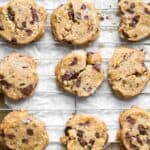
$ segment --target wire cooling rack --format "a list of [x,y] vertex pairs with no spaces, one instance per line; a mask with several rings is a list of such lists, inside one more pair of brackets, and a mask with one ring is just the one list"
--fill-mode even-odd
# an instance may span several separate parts
[[[144,49],[146,53],[146,59],[145,63],[150,69],[150,40],[148,39],[138,42],[133,43],[124,41],[119,39],[118,32],[118,27],[120,22],[120,18],[118,15],[118,0],[86,0],[95,4],[98,11],[100,11],[104,19],[101,23],[100,30],[101,28],[101,33],[98,39],[93,43],[87,47],[81,48],[87,51],[97,51],[101,53],[103,59],[103,63],[102,65],[105,71],[105,80],[101,87],[97,90],[95,94],[87,98],[81,98],[65,93],[57,88],[54,73],[54,69],[58,61],[66,54],[76,49],[80,49],[79,47],[75,47],[68,45],[61,44],[55,41],[54,40],[51,34],[51,29],[49,21],[49,17],[48,19],[46,32],[43,38],[38,41],[27,46],[19,47],[13,47],[6,42],[2,40],[0,42],[0,58],[2,58],[6,55],[15,50],[16,51],[25,53],[30,55],[34,57],[37,62],[39,77],[39,82],[34,95],[32,98],[18,102],[12,102],[11,100],[5,99],[5,103],[7,104],[7,107],[3,105],[0,109],[0,114],[2,116],[13,109],[14,110],[25,109],[45,122],[49,134],[50,140],[50,144],[46,150],[62,150],[63,148],[59,142],[59,138],[63,135],[63,130],[64,130],[66,121],[70,118],[73,113],[85,113],[90,114],[105,121],[108,127],[109,131],[109,143],[117,143],[116,138],[116,133],[119,127],[118,120],[119,115],[121,111],[127,109],[133,105],[137,105],[142,107],[150,111],[150,105],[149,101],[150,93],[150,85],[149,83],[142,93],[131,101],[123,101],[114,96],[107,82],[107,70],[108,62],[114,51],[118,47],[123,46],[127,46],[131,48],[140,49]],[[66,0],[35,0],[39,3],[44,6],[47,10],[49,16],[55,8],[61,4],[66,2]],[[10,0],[0,0],[0,6],[7,2]],[[149,3],[149,0],[145,1]]]

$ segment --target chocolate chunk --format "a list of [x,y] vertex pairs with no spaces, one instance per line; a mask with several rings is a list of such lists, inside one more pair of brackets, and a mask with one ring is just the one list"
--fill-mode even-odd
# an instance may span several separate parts
[[84,17],[85,20],[88,20],[89,18],[88,14],[87,16],[86,14]]
[[136,139],[139,144],[143,145],[143,143],[139,136],[137,136]]
[[129,37],[128,33],[123,30],[122,29],[122,33],[125,38],[129,38]]
[[33,90],[33,86],[31,84],[26,87],[21,89],[21,91],[24,95],[28,95],[27,96],[31,94]]
[[69,19],[74,21],[74,13],[72,9],[68,9],[68,13]]
[[131,9],[135,8],[135,3],[131,3],[130,6]]
[[0,137],[3,137],[1,138],[5,137],[4,131],[1,129],[0,132]]
[[88,144],[88,149],[91,150],[95,142],[93,139],[90,139],[90,140]]
[[0,80],[0,84],[6,88],[7,89],[9,89],[11,86],[12,85],[5,80]]
[[34,133],[32,129],[27,129],[27,131],[26,131],[28,135],[32,136]]
[[94,54],[94,52],[87,52],[87,57],[89,57],[89,56]]
[[100,134],[97,132],[96,131],[95,136],[96,138],[100,138]]
[[106,17],[107,21],[109,18],[107,15]]
[[140,124],[139,126],[138,124],[138,129],[140,134],[143,135],[147,134],[146,133],[146,130],[142,124]]
[[62,81],[69,80],[76,79],[78,75],[78,73],[72,72],[68,73],[70,72],[66,73],[62,76]]
[[28,29],[25,30],[29,37],[32,33],[32,30]]
[[131,116],[129,116],[126,118],[127,122],[128,122],[133,125],[134,125],[136,121],[135,122],[135,118],[134,120]]
[[82,4],[81,7],[81,9],[86,9],[88,7],[84,4]]
[[4,77],[4,76],[0,74],[0,80],[5,78]]
[[36,9],[35,10],[32,6],[31,9],[32,19],[31,24],[35,24],[34,23],[39,21],[38,15]]
[[131,8],[129,8],[125,10],[128,11],[126,12],[133,14],[134,12],[135,11]]
[[14,139],[15,137],[15,135],[13,134],[7,134],[6,136],[10,139]]
[[24,22],[26,21],[22,22],[22,27],[25,28],[26,28],[26,22]]
[[145,13],[150,15],[150,10],[147,9],[149,8],[145,8],[144,11]]
[[12,37],[11,42],[12,44],[16,45],[17,43],[17,39],[14,37]]
[[133,17],[131,22],[130,25],[130,26],[135,27],[138,22],[139,22],[140,16],[136,16],[134,17]]
[[4,30],[4,27],[2,23],[0,23],[0,30]]
[[84,139],[79,137],[78,140],[81,146],[84,147],[88,144],[87,143]]
[[28,144],[28,139],[22,139],[22,143],[27,144]]
[[68,126],[69,127],[66,127],[64,131],[66,136],[69,136],[68,131],[72,129],[72,128]]
[[147,138],[147,143],[150,144],[150,138]]
[[79,19],[80,21],[81,17],[81,13],[80,12],[76,12],[75,15],[75,19]]
[[81,138],[83,138],[84,131],[81,130],[77,130],[77,136]]
[[93,66],[95,70],[96,69],[99,73],[101,69],[101,64],[96,64]]
[[81,83],[81,77],[79,77],[76,82],[76,87],[80,87]]
[[72,63],[71,61],[70,66],[76,65],[78,61],[79,60],[75,57],[74,56]]
[[8,18],[12,21],[16,20],[15,19],[15,14],[13,10],[12,10],[9,6],[7,10],[8,12]]

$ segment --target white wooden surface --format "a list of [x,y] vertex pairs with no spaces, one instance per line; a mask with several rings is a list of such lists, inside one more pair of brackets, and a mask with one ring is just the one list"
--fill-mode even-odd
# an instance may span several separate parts
[[[65,123],[71,115],[76,109],[78,113],[82,112],[90,114],[102,119],[107,123],[109,130],[109,142],[115,142],[116,134],[118,127],[118,117],[120,112],[124,109],[128,108],[133,105],[138,105],[146,109],[150,109],[150,102],[149,104],[150,96],[150,84],[146,87],[142,94],[135,98],[131,101],[122,101],[113,95],[111,90],[108,84],[106,79],[102,86],[97,91],[95,94],[87,98],[78,98],[75,103],[75,96],[70,95],[59,90],[55,84],[54,69],[56,64],[60,58],[74,49],[79,49],[78,47],[66,46],[58,43],[54,41],[50,30],[50,26],[49,19],[48,17],[47,28],[46,33],[42,39],[37,42],[31,44],[20,48],[13,47],[7,43],[0,39],[0,58],[2,58],[7,54],[14,50],[32,55],[36,59],[38,63],[38,70],[40,79],[35,95],[31,98],[27,100],[22,101],[18,103],[14,103],[9,100],[6,100],[6,104],[8,105],[10,109],[26,109],[39,118],[44,121],[47,127],[49,134],[51,142],[46,150],[59,150],[63,149],[59,143],[59,137],[63,134],[63,130],[65,126]],[[107,65],[108,61],[112,54],[115,48],[123,45],[139,49],[143,49],[147,52],[146,63],[150,68],[150,39],[135,43],[128,43],[124,41],[120,41],[117,30],[119,23],[120,23],[119,18],[116,14],[118,13],[117,4],[118,0],[89,0],[90,2],[95,3],[96,7],[104,16],[104,20],[101,24],[101,34],[97,41],[96,41],[88,47],[84,48],[86,51],[93,50],[98,51],[102,54],[103,60],[103,66],[105,69],[105,73],[107,76]],[[54,8],[67,1],[65,0],[35,0],[39,3],[45,7],[50,15]],[[0,5],[1,5],[9,1],[7,0],[1,0]],[[146,2],[150,2],[150,0],[146,0]],[[106,19],[107,16],[110,19]],[[112,146],[109,147],[112,149]]]

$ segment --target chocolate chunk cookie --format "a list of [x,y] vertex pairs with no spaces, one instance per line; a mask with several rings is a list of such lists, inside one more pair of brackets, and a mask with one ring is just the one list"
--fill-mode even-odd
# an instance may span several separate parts
[[0,136],[0,140],[2,137],[3,141],[3,145],[4,145],[10,149],[13,150],[44,150],[44,149],[48,144],[48,136],[44,123],[40,121],[36,118],[32,116],[26,111],[20,110],[22,111],[17,111],[11,112],[4,118],[1,124],[1,129],[2,133]]
[[27,44],[29,43],[37,40],[44,34],[46,25],[47,14],[46,10],[42,7],[38,5],[32,0],[12,0],[5,6],[0,8],[0,36],[2,37],[13,44],[19,44],[17,45]]
[[132,107],[132,108],[121,113],[119,121],[120,121],[120,124],[121,128],[119,132],[119,136],[118,136],[126,150],[150,150],[150,113],[145,111],[142,109],[138,107]]
[[36,63],[33,59],[33,58],[24,54],[22,54],[14,52],[5,57],[0,63],[0,90],[8,97],[14,100],[19,100],[25,98],[30,97],[33,93],[38,81],[38,76],[36,70]]
[[88,96],[94,93],[96,90],[101,84],[104,79],[104,72],[101,66],[101,62],[102,60],[100,54],[96,52],[90,52],[86,53],[85,51],[79,51],[74,51],[66,55],[57,65],[55,70],[55,74],[58,82],[58,85],[64,89],[65,90],[78,96]]
[[83,0],[70,0],[69,2],[63,5],[61,5],[52,13],[51,18],[51,22],[52,32],[54,36],[54,37],[57,41],[70,43],[74,45],[81,45],[86,44],[90,42],[95,40],[98,37],[99,33],[99,29],[100,15],[96,10],[95,6],[93,4],[86,2]]
[[150,36],[150,5],[146,4],[143,0],[120,0],[119,5],[120,9],[122,13],[121,20],[120,28],[119,29],[119,33],[121,38],[126,39],[130,41],[138,41]]
[[115,94],[125,99],[128,99],[133,97],[139,94],[144,88],[148,82],[150,78],[150,73],[144,63],[145,58],[145,54],[143,50],[135,50],[123,47],[119,48],[114,52],[114,53],[109,63],[108,72],[108,80]]
[[89,115],[81,114],[79,115],[75,115],[71,118],[68,121],[66,125],[65,132],[65,137],[64,135],[61,139],[61,143],[65,145],[67,150],[102,150],[104,145],[106,144],[108,139],[107,128],[104,122],[101,121]]

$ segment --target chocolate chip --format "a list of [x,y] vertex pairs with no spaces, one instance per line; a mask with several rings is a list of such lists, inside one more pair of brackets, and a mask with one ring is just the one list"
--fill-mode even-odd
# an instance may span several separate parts
[[28,29],[25,30],[29,37],[32,33],[32,30]]
[[84,4],[82,4],[81,7],[81,9],[86,9],[88,7]]
[[93,139],[90,139],[90,140],[88,144],[88,149],[91,150],[95,142]]
[[72,128],[68,126],[69,127],[66,127],[64,131],[66,136],[69,136],[68,131],[72,129]]
[[72,72],[68,73],[65,73],[62,77],[62,81],[69,80],[76,79],[78,75],[78,73]]
[[136,137],[138,143],[142,145],[143,145],[143,143],[139,136]]
[[0,23],[0,30],[4,30],[4,27],[2,23]]
[[147,138],[147,143],[150,144],[150,138]]
[[96,131],[95,136],[96,138],[100,138],[100,134],[97,132]]
[[27,144],[28,144],[28,139],[22,139],[22,143]]
[[74,22],[74,13],[72,9],[68,9],[68,13],[69,19],[73,20]]
[[4,76],[0,74],[0,80],[5,78],[4,77]]
[[33,86],[31,84],[26,87],[21,89],[21,91],[24,95],[28,95],[27,96],[31,94],[33,90]]
[[5,137],[4,131],[1,129],[0,132],[0,137],[3,137],[1,138]]
[[31,9],[32,19],[31,24],[35,24],[33,23],[38,22],[39,19],[37,13],[36,8],[35,10],[32,6]]
[[134,125],[136,121],[135,122],[135,118],[134,120],[131,116],[129,116],[126,118],[127,122],[128,122],[133,125]]
[[72,63],[71,61],[70,66],[76,65],[78,61],[79,60],[75,57],[74,56]]
[[130,6],[131,9],[135,8],[135,3],[131,3]]
[[109,18],[107,15],[106,17],[107,21]]
[[101,18],[100,16],[100,20],[103,21],[104,19],[103,15]]
[[80,21],[81,17],[81,13],[80,12],[76,12],[74,17],[76,18],[74,19],[79,19]]
[[84,147],[88,144],[87,143],[84,139],[79,137],[78,140],[81,146]]
[[81,130],[77,130],[77,136],[81,138],[83,138],[84,131]]
[[15,14],[13,10],[12,10],[9,6],[7,10],[8,12],[8,18],[12,21],[16,20],[15,19]]
[[14,36],[11,40],[11,43],[15,45],[17,44],[17,40]]
[[85,20],[88,20],[89,18],[88,14],[87,16],[86,14],[84,17]]
[[138,125],[138,129],[140,134],[143,135],[147,134],[146,133],[146,130],[143,125],[139,124],[141,125]]
[[27,131],[26,131],[28,135],[32,136],[34,133],[32,129],[27,129]]
[[12,85],[5,80],[0,80],[0,84],[6,88],[7,89],[9,89],[11,86]]
[[125,38],[129,38],[129,37],[128,33],[123,30],[122,29],[122,33]]
[[23,22],[22,23],[23,28],[26,28],[26,22],[25,21]]
[[144,8],[144,12],[150,15],[150,10],[147,9],[149,8]]
[[95,69],[99,72],[100,72],[101,68],[101,64],[97,64],[93,65],[94,68]]
[[29,68],[26,66],[22,66],[23,69]]
[[126,12],[133,14],[134,12],[135,11],[131,8],[129,8],[125,10],[128,11]]
[[7,134],[6,136],[10,139],[14,139],[15,137],[15,135],[11,134]]
[[76,87],[80,87],[81,83],[81,77],[79,77],[76,82]]
[[130,26],[135,27],[138,22],[139,22],[140,16],[136,16],[134,17],[133,17],[131,22],[130,25]]

